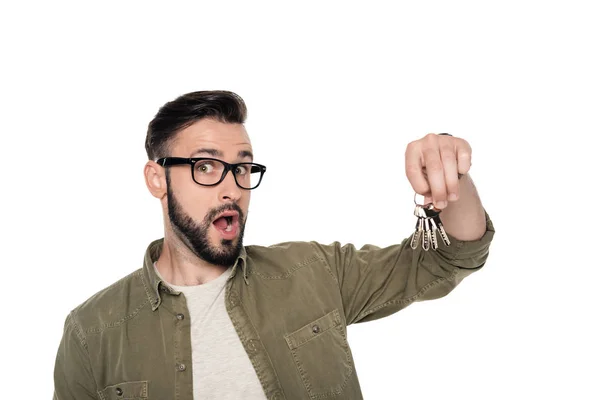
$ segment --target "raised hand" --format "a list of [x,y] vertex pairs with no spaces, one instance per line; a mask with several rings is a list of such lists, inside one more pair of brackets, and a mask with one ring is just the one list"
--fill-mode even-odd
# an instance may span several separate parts
[[433,202],[436,208],[443,209],[447,206],[448,201],[456,201],[459,197],[459,177],[467,173],[471,166],[471,147],[466,140],[453,136],[430,133],[418,140],[408,143],[405,154],[405,163],[406,175],[416,193],[425,196],[425,203]]

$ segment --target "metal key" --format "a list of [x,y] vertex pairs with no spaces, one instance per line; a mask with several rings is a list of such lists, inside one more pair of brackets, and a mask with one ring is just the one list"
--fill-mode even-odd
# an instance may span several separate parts
[[411,241],[411,247],[414,251],[418,247],[421,236],[423,233],[423,220],[422,215],[424,215],[424,211],[421,205],[417,205],[415,208],[414,215],[417,216],[417,220],[415,228],[415,231],[412,236]]
[[433,218],[429,218],[429,222],[431,227],[431,247],[433,250],[437,250],[439,246],[437,236],[438,229],[436,224]]
[[446,246],[449,246],[451,243],[446,232],[444,228],[441,220],[439,216],[441,212],[441,210],[436,209],[432,203],[423,206],[423,210],[426,215],[431,221],[435,225],[434,231],[438,231],[442,239]]
[[433,250],[437,250],[439,247],[437,236],[438,228],[433,216],[440,214],[441,210],[437,211],[431,202],[428,204],[423,206],[423,212],[424,212],[429,224],[431,233],[430,238],[430,246]]
[[430,218],[426,217],[422,218],[424,225],[424,229],[422,241],[422,246],[423,250],[427,251],[430,249],[431,237],[431,231],[429,223]]

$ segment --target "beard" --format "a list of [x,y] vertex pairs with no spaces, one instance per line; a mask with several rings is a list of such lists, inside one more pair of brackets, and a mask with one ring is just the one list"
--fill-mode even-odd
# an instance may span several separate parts
[[[209,211],[202,222],[198,223],[187,214],[170,189],[169,183],[167,181],[168,213],[171,224],[175,233],[184,244],[199,258],[213,265],[226,266],[230,266],[234,264],[239,256],[243,247],[243,237],[245,226],[245,221],[244,214],[240,207],[234,203],[227,204]],[[215,246],[211,245],[208,234],[214,220],[220,213],[231,210],[239,212],[239,217],[238,221],[239,230],[237,239],[231,240],[222,239],[219,246]]]

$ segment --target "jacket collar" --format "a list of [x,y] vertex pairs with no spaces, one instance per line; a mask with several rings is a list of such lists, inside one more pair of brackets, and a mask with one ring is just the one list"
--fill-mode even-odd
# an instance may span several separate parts
[[[154,262],[158,260],[163,248],[164,238],[161,238],[150,243],[145,253],[142,271],[142,278],[145,290],[153,311],[159,308],[162,300],[160,292],[175,294],[179,293],[170,288],[171,287],[157,275],[154,266]],[[248,256],[244,245],[234,265],[229,279],[233,279],[238,269],[242,267],[242,272],[244,281],[248,286],[248,271],[246,257]]]

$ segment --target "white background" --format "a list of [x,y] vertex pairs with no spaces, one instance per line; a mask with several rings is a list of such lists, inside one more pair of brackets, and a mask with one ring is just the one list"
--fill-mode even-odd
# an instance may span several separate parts
[[51,398],[54,359],[67,313],[92,294],[141,266],[146,245],[163,234],[159,203],[146,191],[142,174],[146,125],[163,103],[189,91],[224,88],[241,94],[249,108],[248,128],[257,160],[269,167],[262,185],[252,196],[245,243],[266,245],[288,240],[334,241],[388,245],[408,237],[414,224],[412,190],[404,174],[405,145],[429,132],[448,132],[468,140],[473,149],[472,177],[497,230],[487,265],[443,299],[416,304],[386,319],[349,327],[349,337],[365,399],[563,399],[596,398],[599,367],[598,290],[598,118],[600,108],[599,15],[591,1],[397,2],[204,2],[182,5],[135,2],[62,3],[42,2],[0,6],[1,74],[0,102],[2,322],[1,362],[2,398]]

